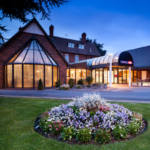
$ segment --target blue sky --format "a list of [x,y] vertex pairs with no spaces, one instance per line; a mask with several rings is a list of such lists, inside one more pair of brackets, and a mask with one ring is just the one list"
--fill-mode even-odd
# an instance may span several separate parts
[[[67,38],[75,39],[78,40],[83,32],[87,32],[87,37],[91,39],[97,39],[97,42],[104,44],[104,49],[106,49],[108,53],[115,53],[115,52],[127,50],[145,46],[150,45],[150,10],[149,12],[150,1],[146,0],[141,1],[141,0],[99,0],[73,0],[66,4],[52,10],[50,16],[51,20],[40,20],[41,14],[38,14],[36,17],[39,22],[43,27],[45,31],[49,34],[49,27],[52,23],[54,26],[54,35],[56,36],[65,37],[65,34],[68,34]],[[11,21],[8,19],[4,19],[2,23],[3,25],[7,25],[7,27],[10,31],[6,33],[2,33],[4,37],[9,38],[15,34],[20,26],[26,25],[15,20]],[[32,18],[29,16],[31,20]]]

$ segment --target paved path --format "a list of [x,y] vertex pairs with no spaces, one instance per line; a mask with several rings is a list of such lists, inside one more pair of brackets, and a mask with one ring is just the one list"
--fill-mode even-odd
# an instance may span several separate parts
[[22,97],[39,98],[46,98],[65,99],[72,99],[72,98],[77,96],[81,96],[85,93],[98,93],[104,98],[111,101],[130,102],[137,102],[150,103],[150,87],[133,87],[122,86],[118,87],[109,88],[106,90],[95,89],[91,90],[81,89],[83,90],[74,90],[64,91],[52,89],[40,91],[36,90],[0,90],[0,96],[3,97]]

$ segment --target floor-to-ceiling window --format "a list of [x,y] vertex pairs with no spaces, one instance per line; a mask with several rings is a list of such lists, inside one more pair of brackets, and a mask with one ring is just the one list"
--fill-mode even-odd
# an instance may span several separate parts
[[108,80],[108,72],[107,74],[108,69],[106,68],[104,68],[104,83],[107,84]]
[[95,83],[95,69],[92,70],[93,83]]
[[100,68],[99,73],[99,82],[102,83],[103,83],[103,68]]
[[99,69],[96,69],[96,83],[99,83]]
[[59,76],[59,71],[58,66],[54,60],[53,59],[40,44],[37,40],[38,39],[32,39],[25,47],[9,60],[7,64],[5,64],[5,79],[6,79],[5,83],[5,87],[24,88],[33,88],[38,87],[39,79],[41,79],[44,87],[52,87],[52,82],[54,87],[55,86],[55,82],[58,80]]
[[80,69],[76,69],[76,85],[81,78],[82,74],[82,70]]

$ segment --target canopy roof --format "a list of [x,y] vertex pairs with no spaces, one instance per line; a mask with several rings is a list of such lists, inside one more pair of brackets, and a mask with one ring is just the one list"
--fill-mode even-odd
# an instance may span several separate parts
[[26,64],[40,64],[53,65],[57,66],[57,65],[50,55],[43,49],[45,48],[42,48],[36,39],[35,39],[30,42],[30,43],[26,45],[24,49],[20,51],[12,58],[8,61],[8,63],[19,64],[21,63]]
[[[87,66],[93,66],[102,64],[106,64],[110,62],[109,61],[110,57],[112,57],[112,63],[118,62],[119,58],[119,57],[122,52],[119,52],[113,55],[107,55],[99,57],[94,58],[81,61],[75,63],[78,63],[87,62]],[[74,63],[69,63],[72,64],[76,64]]]

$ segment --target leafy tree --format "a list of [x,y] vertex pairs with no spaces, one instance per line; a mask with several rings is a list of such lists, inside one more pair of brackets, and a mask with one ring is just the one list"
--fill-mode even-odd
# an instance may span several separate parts
[[95,45],[99,52],[101,56],[104,56],[105,55],[107,51],[105,50],[103,50],[103,44],[97,43],[96,39],[93,40],[88,38],[87,37],[86,42],[89,42],[95,44]]
[[[1,15],[0,19],[1,21],[5,18],[10,18],[10,20],[14,19],[17,20],[22,21],[20,22],[26,23],[30,21],[27,17],[27,15],[32,15],[32,17],[35,17],[37,13],[41,13],[42,15],[41,19],[50,19],[49,17],[51,10],[54,7],[58,7],[63,4],[67,2],[69,2],[69,0],[5,0],[5,1],[0,3],[0,7]],[[6,26],[4,26],[0,24],[0,40],[1,38],[4,42],[5,38],[2,35],[1,31],[7,32]]]

